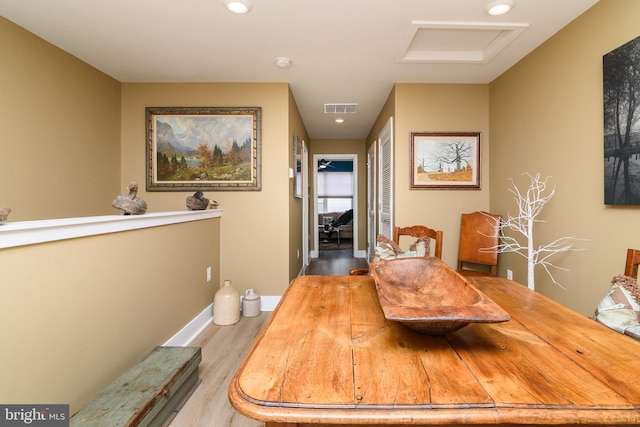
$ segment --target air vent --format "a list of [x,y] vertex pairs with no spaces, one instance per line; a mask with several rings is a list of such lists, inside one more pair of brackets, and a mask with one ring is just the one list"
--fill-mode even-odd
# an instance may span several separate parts
[[355,114],[357,109],[358,103],[338,103],[336,104],[324,104],[324,114]]

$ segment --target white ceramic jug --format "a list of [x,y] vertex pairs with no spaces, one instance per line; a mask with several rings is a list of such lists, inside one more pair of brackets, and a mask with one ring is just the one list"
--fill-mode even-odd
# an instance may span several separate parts
[[215,325],[231,325],[237,323],[240,319],[240,298],[239,293],[231,284],[230,280],[225,280],[218,291],[214,294],[213,319]]
[[253,289],[248,289],[246,292],[242,302],[242,312],[243,316],[248,317],[254,317],[260,314],[260,296],[255,293]]

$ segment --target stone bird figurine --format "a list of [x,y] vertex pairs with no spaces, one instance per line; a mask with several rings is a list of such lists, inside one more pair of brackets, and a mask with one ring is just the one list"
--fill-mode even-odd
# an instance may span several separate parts
[[205,198],[202,191],[198,191],[191,196],[187,197],[186,201],[186,205],[189,210],[205,210],[209,203],[209,199]]
[[140,215],[146,213],[147,209],[147,203],[142,199],[137,197],[138,185],[135,181],[128,185],[129,194],[121,194],[116,197],[112,203],[112,206],[122,211],[126,215]]
[[0,223],[6,222],[8,218],[8,216],[11,211],[12,210],[8,207],[0,206]]

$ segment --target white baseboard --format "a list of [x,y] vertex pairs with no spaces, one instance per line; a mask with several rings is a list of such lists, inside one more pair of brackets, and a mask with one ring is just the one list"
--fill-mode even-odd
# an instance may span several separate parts
[[[213,304],[210,304],[200,313],[171,338],[162,345],[165,346],[176,346],[181,347],[188,346],[202,331],[206,327],[213,321]],[[261,311],[273,311],[278,304],[282,296],[261,296],[261,302],[260,307]]]
[[367,256],[367,251],[365,250],[356,250],[354,256],[357,258],[366,258]]
[[212,322],[213,318],[213,303],[212,303],[186,325],[182,329],[166,342],[162,346],[180,346],[178,347],[188,346],[195,337],[207,326]]
[[274,311],[274,310],[280,301],[281,297],[283,296],[261,296],[261,311],[266,311],[270,312]]

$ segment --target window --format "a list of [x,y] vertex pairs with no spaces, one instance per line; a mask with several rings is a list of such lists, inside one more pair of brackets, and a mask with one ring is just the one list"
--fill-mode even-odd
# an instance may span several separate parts
[[317,189],[318,213],[337,212],[343,212],[353,208],[353,162],[349,161],[337,161],[330,162],[329,166],[324,168],[317,173]]
[[318,198],[318,213],[339,212],[343,212],[353,208],[353,198]]

